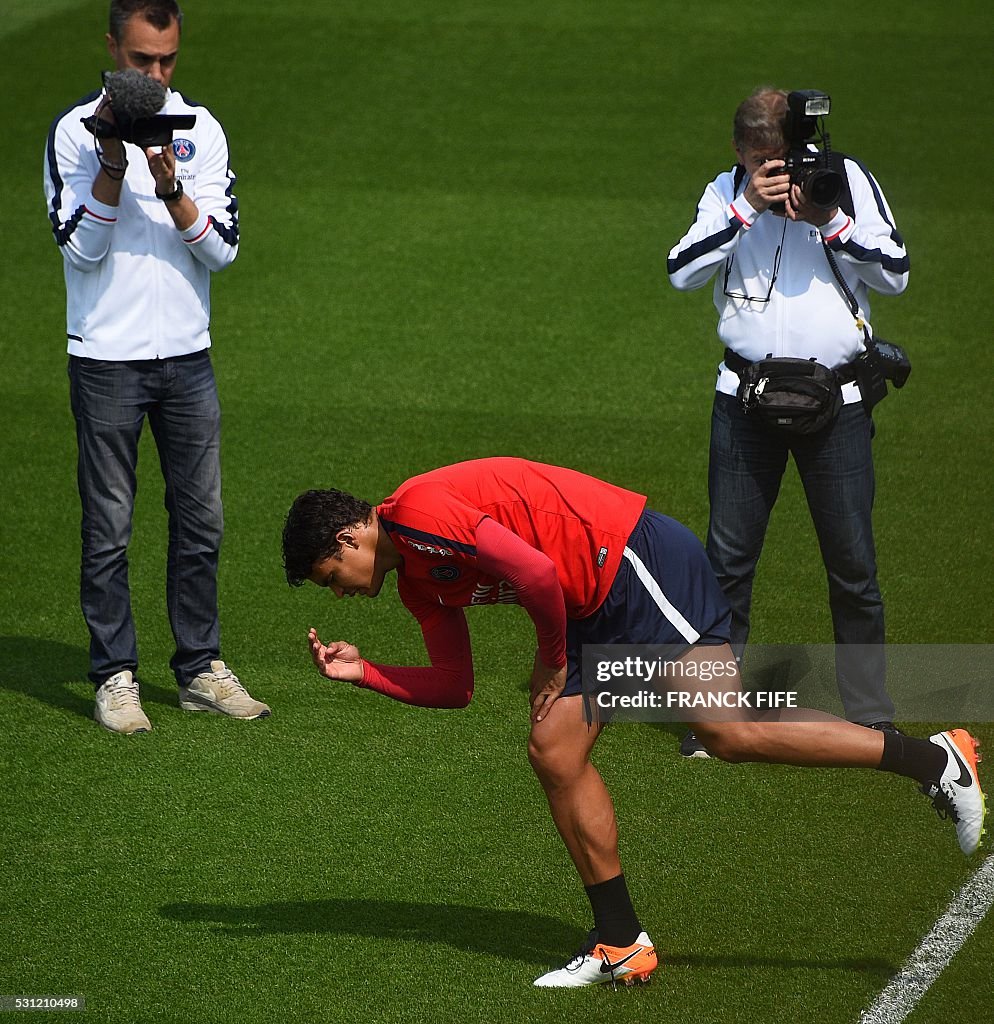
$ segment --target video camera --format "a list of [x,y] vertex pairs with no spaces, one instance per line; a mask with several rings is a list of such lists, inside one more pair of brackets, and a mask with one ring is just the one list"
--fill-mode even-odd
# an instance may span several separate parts
[[115,125],[93,115],[83,120],[85,127],[99,139],[117,138],[144,148],[165,146],[172,142],[174,131],[192,128],[196,121],[196,115],[155,115],[138,118],[125,125]]
[[113,112],[115,123],[111,123],[95,114],[82,119],[84,126],[99,140],[117,138],[144,148],[164,146],[172,143],[174,131],[190,129],[196,124],[196,114],[168,115],[158,113],[166,101],[166,90],[162,84],[134,69],[129,68],[113,72],[102,72],[102,80],[107,100]]
[[[789,174],[792,185],[798,185],[806,199],[818,208],[828,210],[838,206],[844,187],[842,175],[829,167],[831,148],[828,134],[824,129],[823,118],[829,114],[831,106],[830,96],[817,90],[796,90],[787,95],[788,111],[785,119],[784,132],[789,146],[783,169],[777,173]],[[809,141],[817,135],[823,148],[818,150],[809,149]],[[783,212],[785,203],[770,206],[776,212]]]

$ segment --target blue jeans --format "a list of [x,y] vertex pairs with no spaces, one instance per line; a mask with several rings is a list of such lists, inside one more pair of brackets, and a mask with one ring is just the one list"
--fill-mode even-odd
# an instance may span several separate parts
[[[746,415],[735,397],[716,392],[712,418],[709,473],[710,519],[707,546],[709,559],[732,609],[732,646],[739,654],[747,642],[754,575],[789,454],[793,455],[806,496],[826,570],[836,652],[837,683],[847,719],[863,724],[893,720],[895,711],[885,686],[884,607],[878,584],[871,516],[875,485],[871,446],[874,424],[860,403],[845,405],[835,421],[817,434],[790,438]],[[783,612],[790,614],[789,594]],[[862,645],[848,651],[845,645]]]
[[131,536],[139,442],[146,416],[152,429],[165,482],[165,503],[168,514],[167,608],[176,648],[170,665],[180,685],[185,685],[220,655],[216,581],[219,551],[223,530],[220,479],[220,412],[214,376],[208,350],[185,356],[160,360],[117,362],[69,357],[70,394],[78,441],[78,484],[82,507],[81,607],[90,633],[90,677],[97,685],[123,669],[137,670],[138,653],[130,599],[127,548]]

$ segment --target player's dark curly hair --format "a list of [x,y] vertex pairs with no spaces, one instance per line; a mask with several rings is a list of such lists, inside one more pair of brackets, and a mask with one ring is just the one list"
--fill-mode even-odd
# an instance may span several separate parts
[[176,0],[111,0],[109,16],[109,33],[118,43],[122,39],[126,23],[133,15],[139,15],[157,29],[162,30],[168,29],[175,20],[182,30],[183,14]]
[[309,578],[315,564],[339,553],[342,547],[336,536],[342,529],[369,522],[372,512],[370,504],[349,494],[333,489],[307,491],[296,498],[287,515],[283,530],[283,564],[288,583],[292,586],[300,586]]

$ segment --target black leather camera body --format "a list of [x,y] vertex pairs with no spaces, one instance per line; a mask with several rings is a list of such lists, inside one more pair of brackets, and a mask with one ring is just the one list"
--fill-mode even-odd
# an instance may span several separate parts
[[911,371],[911,362],[905,350],[900,346],[883,339],[871,338],[867,340],[865,358],[871,369],[878,372],[896,388],[901,389],[909,378]]

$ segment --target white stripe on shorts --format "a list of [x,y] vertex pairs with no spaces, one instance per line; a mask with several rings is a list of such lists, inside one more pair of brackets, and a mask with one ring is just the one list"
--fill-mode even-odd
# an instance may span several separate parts
[[660,588],[657,582],[636,553],[626,546],[623,554],[636,571],[637,576],[665,617],[680,633],[688,643],[696,643],[700,638],[701,634],[695,630],[679,611],[670,602]]

